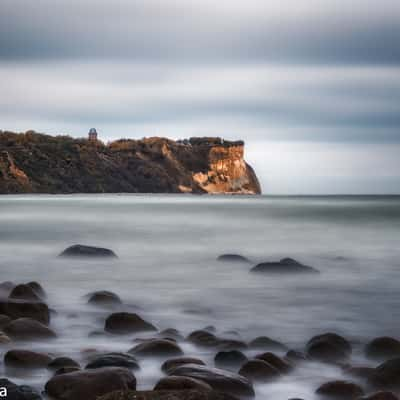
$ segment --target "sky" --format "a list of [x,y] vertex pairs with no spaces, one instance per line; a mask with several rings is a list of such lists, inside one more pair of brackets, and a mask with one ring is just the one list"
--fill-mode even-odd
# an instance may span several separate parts
[[96,127],[101,140],[163,136],[177,139],[193,136],[221,136],[227,139],[244,139],[246,160],[255,168],[265,194],[400,194],[400,0],[245,0],[0,0],[0,129],[21,132],[31,129],[50,134],[67,134],[77,137],[86,136],[89,128]]

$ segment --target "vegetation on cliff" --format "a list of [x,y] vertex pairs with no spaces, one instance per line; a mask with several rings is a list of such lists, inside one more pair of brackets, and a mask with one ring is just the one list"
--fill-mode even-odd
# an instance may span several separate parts
[[256,176],[251,168],[243,159],[244,143],[240,141],[234,142],[224,141],[219,138],[192,138],[188,140],[178,141],[156,137],[139,140],[123,139],[112,142],[106,145],[99,141],[94,142],[83,139],[75,139],[68,136],[50,136],[29,131],[21,134],[0,131],[0,193],[114,193],[118,192],[139,193],[244,193],[253,194],[260,193],[260,187]]

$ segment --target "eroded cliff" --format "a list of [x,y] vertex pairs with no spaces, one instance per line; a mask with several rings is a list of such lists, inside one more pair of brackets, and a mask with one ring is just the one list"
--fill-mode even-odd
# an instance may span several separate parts
[[244,143],[240,141],[235,142],[225,141],[219,138],[192,138],[188,140],[177,141],[156,137],[139,140],[130,140],[122,139],[106,145],[99,141],[91,142],[85,139],[76,139],[66,136],[55,137],[36,133],[31,131],[23,134],[0,131],[0,193],[115,193],[119,192],[138,193],[216,193],[259,194],[261,190],[258,180],[253,170],[244,160]]

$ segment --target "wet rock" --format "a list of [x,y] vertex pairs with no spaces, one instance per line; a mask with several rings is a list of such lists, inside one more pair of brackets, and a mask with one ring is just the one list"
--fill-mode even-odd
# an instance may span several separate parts
[[47,295],[45,291],[39,282],[33,281],[26,283],[27,286],[31,287],[36,294],[38,296],[42,299],[44,299],[48,296]]
[[49,396],[58,400],[96,400],[100,396],[119,390],[136,389],[136,380],[133,374],[128,370],[124,368],[107,367],[91,370],[78,371],[54,376],[45,384],[45,391]]
[[302,362],[307,360],[307,357],[301,352],[294,350],[290,350],[286,353],[285,358],[287,361],[297,364],[296,363]]
[[212,390],[211,386],[204,382],[193,378],[187,377],[169,376],[161,379],[155,386],[153,390],[187,390],[210,391]]
[[46,354],[36,352],[28,350],[19,350],[11,350],[6,353],[4,357],[4,363],[7,367],[18,368],[46,368],[51,361],[51,357]]
[[40,301],[41,299],[31,287],[25,284],[19,284],[13,288],[9,296],[10,299],[15,299],[33,301]]
[[240,369],[238,373],[252,381],[263,382],[268,382],[280,378],[281,374],[278,369],[263,360],[254,359],[246,362]]
[[270,352],[266,352],[258,355],[255,358],[266,362],[276,368],[280,373],[285,374],[289,373],[293,370],[293,366],[287,361],[274,354]]
[[11,322],[11,318],[6,315],[2,315],[4,314],[0,315],[0,329],[1,329],[10,322]]
[[219,340],[213,333],[203,330],[196,330],[189,334],[187,338],[188,341],[198,346],[207,347],[214,347],[218,345],[219,344]]
[[58,357],[54,359],[47,365],[48,369],[56,371],[62,368],[69,367],[74,367],[79,369],[80,367],[79,363],[78,363],[74,360],[68,357]]
[[214,358],[214,362],[216,367],[223,369],[227,369],[235,372],[248,360],[246,356],[240,351],[236,350],[232,350],[230,351],[221,351],[216,354]]
[[105,321],[105,331],[115,334],[125,334],[146,331],[155,331],[157,330],[154,325],[144,320],[140,316],[136,315],[138,314],[123,312],[111,314]]
[[374,339],[369,343],[367,345],[365,349],[365,356],[371,359],[384,360],[400,356],[400,341],[396,339],[389,337],[379,337]]
[[393,392],[387,391],[381,391],[365,396],[358,399],[360,400],[398,400],[398,398]]
[[325,383],[319,387],[316,391],[317,394],[321,396],[341,400],[351,400],[356,399],[363,395],[364,393],[363,389],[355,383],[344,381],[336,380],[338,381],[332,381]]
[[161,370],[165,373],[169,374],[174,369],[183,365],[191,364],[200,365],[205,365],[205,363],[201,360],[196,358],[190,357],[178,357],[170,359],[169,359],[164,362],[161,367]]
[[78,245],[73,245],[64,250],[58,257],[67,257],[88,258],[117,258],[116,254],[110,249],[91,246],[76,244]]
[[31,318],[36,320],[46,325],[48,325],[50,321],[50,314],[48,306],[42,302],[37,302],[17,300],[9,300],[0,300],[0,314],[8,315],[11,319],[24,318]]
[[170,340],[164,339],[153,339],[139,344],[130,350],[129,349],[129,353],[136,355],[140,357],[168,357],[179,356],[183,354],[182,349],[174,342]]
[[112,292],[103,290],[104,291],[97,291],[92,293],[88,295],[88,303],[90,304],[102,306],[110,306],[123,304],[119,296]]
[[97,400],[238,400],[234,396],[216,391],[183,390],[175,391],[155,390],[153,391],[117,391],[101,397]]
[[228,339],[218,339],[218,341],[217,345],[219,349],[228,351],[231,350],[243,350],[248,348],[248,345],[244,342],[240,340]]
[[8,380],[9,379],[2,378],[0,381],[0,387],[7,389],[7,395],[6,400],[41,400],[42,398],[38,392],[34,389],[29,386],[25,385],[18,385]]
[[65,366],[60,368],[55,371],[54,376],[65,374],[78,371],[82,370],[80,368],[80,367],[69,366]]
[[105,367],[121,367],[134,370],[138,370],[140,369],[139,365],[136,360],[132,355],[124,353],[107,353],[95,357],[86,365],[85,369],[93,369]]
[[234,373],[216,368],[209,368],[205,366],[190,364],[189,364],[178,367],[171,371],[170,375],[177,376],[185,376],[200,380],[205,382],[211,386],[215,390],[239,397],[254,397],[254,390],[250,381],[244,377]]
[[11,339],[5,334],[1,332],[0,333],[0,345],[2,345],[9,344],[11,341]]
[[19,318],[12,321],[7,325],[2,330],[10,337],[15,340],[40,339],[49,339],[56,338],[56,334],[49,328],[45,325],[38,321],[30,318]]
[[173,339],[177,341],[183,341],[184,339],[183,335],[176,329],[172,328],[167,328],[158,333],[158,337],[166,339]]
[[283,344],[270,338],[263,336],[254,339],[249,343],[249,347],[253,349],[275,350],[278,351],[286,351],[287,347]]
[[350,355],[352,351],[351,345],[346,339],[341,336],[334,333],[328,333],[320,335],[314,337],[307,343],[306,348],[306,352],[307,356],[315,360],[326,362],[338,362],[345,361]]
[[247,258],[241,255],[237,254],[225,254],[218,256],[217,260],[222,262],[237,263],[250,263],[250,260]]
[[276,274],[289,274],[312,273],[319,273],[319,271],[309,266],[304,265],[293,259],[289,258],[284,258],[279,261],[273,262],[266,262],[258,264],[249,271],[255,273]]
[[372,386],[379,388],[395,390],[395,391],[400,390],[400,357],[392,359],[386,361],[381,364],[376,368],[368,379],[368,383]]

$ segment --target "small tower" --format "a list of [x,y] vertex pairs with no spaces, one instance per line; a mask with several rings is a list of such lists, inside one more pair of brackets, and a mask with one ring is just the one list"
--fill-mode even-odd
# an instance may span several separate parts
[[97,132],[95,128],[91,128],[89,131],[88,136],[88,140],[91,142],[97,142]]

